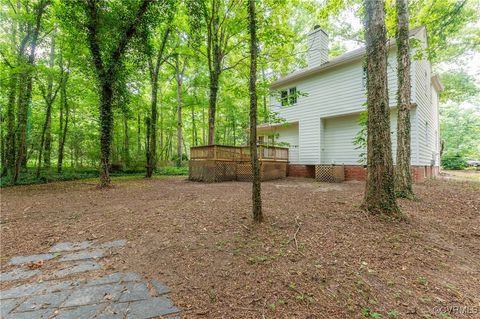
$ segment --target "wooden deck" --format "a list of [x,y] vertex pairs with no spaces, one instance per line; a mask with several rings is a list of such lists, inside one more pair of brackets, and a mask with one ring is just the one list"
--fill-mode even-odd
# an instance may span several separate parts
[[[250,181],[252,178],[252,171],[250,155],[250,148],[247,146],[235,146],[212,145],[208,146],[191,147],[190,151],[189,172],[189,179],[194,181],[215,182],[235,180],[244,181]],[[257,150],[260,163],[261,175],[261,180],[270,180],[286,177],[286,173],[288,161],[288,148],[260,145]]]

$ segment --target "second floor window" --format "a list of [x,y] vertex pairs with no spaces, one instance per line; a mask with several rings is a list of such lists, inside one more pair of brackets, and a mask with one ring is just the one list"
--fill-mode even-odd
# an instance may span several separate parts
[[297,92],[296,87],[291,87],[293,88],[286,89],[281,91],[281,105],[284,106],[293,105],[297,103]]
[[297,102],[297,96],[296,87],[294,87],[289,89],[289,99],[290,105],[296,104]]

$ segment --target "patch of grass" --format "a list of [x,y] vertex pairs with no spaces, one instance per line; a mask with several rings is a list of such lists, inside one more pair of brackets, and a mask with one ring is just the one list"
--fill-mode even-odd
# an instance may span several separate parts
[[278,306],[284,305],[286,303],[285,300],[281,299],[276,300],[274,303],[273,303],[269,305],[270,309],[273,311],[275,311],[276,310]]
[[262,263],[264,263],[270,260],[271,258],[271,257],[261,255],[263,256],[253,256],[248,258],[248,263],[252,265]]
[[416,278],[416,282],[419,284],[424,286],[427,285],[428,281],[425,277],[420,276]]
[[443,312],[442,312],[439,314],[440,318],[450,319],[454,319],[450,316],[450,314]]
[[383,318],[382,314],[378,313],[379,312],[372,311],[367,307],[363,308],[362,307],[361,313],[363,317],[368,318]]
[[427,304],[430,304],[432,301],[430,297],[426,296],[427,297],[420,297],[419,300],[421,303]]

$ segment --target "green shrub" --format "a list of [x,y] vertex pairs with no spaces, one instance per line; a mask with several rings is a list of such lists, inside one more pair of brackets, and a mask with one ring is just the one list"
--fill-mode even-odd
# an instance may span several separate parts
[[180,167],[170,166],[163,166],[165,167],[161,167],[157,168],[156,173],[156,174],[160,175],[173,176],[184,175],[188,175],[188,167],[183,167],[185,166]]
[[441,164],[442,168],[446,169],[455,170],[461,170],[465,168],[466,168],[467,164],[466,159],[457,153],[456,155],[450,156],[446,155],[442,157],[441,162]]

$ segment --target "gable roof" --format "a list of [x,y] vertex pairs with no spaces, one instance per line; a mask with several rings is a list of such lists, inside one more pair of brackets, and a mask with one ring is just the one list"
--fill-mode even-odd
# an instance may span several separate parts
[[[366,53],[366,47],[362,47],[357,49],[350,51],[335,58],[324,63],[319,66],[311,68],[306,68],[295,71],[282,78],[279,79],[271,83],[270,89],[276,89],[280,87],[295,81],[300,80],[338,66],[358,60],[364,57]],[[410,37],[417,35],[421,31],[425,29],[425,26],[421,26],[410,30]],[[388,40],[388,46],[391,47],[396,45],[395,39],[392,38]]]

